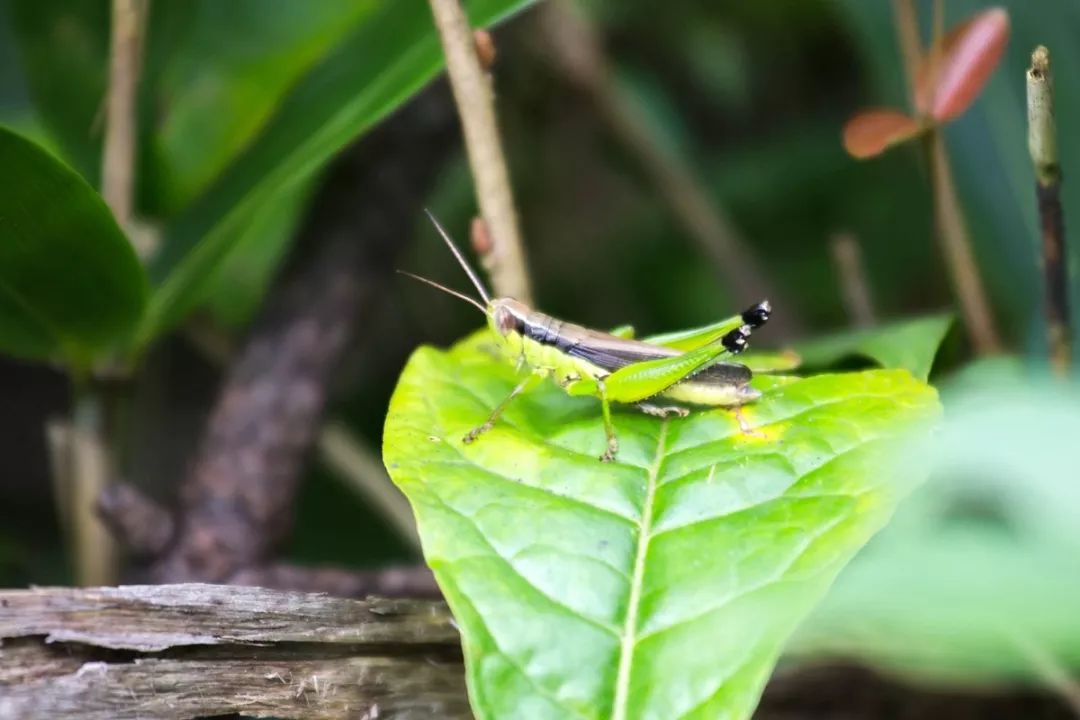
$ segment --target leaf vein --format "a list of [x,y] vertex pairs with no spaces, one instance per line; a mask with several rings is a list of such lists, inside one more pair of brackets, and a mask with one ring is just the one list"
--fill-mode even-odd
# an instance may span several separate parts
[[612,720],[625,720],[628,710],[633,655],[636,644],[636,628],[645,570],[645,559],[649,544],[654,503],[659,473],[664,461],[666,441],[669,425],[668,420],[663,420],[658,438],[654,459],[649,471],[645,497],[643,502],[642,515],[629,598],[624,625],[613,705]]
[[[571,607],[540,588],[528,578],[506,557],[501,554],[487,538],[478,524],[472,517],[451,506],[440,498],[439,501],[446,510],[456,515],[471,525],[476,531],[481,541],[490,551],[491,555],[506,564],[510,571],[539,596],[545,599],[560,609],[570,614],[574,617],[579,618],[599,629],[606,631],[615,637],[619,636],[618,630],[613,626],[608,625],[597,619],[586,615],[581,611]],[[487,556],[477,554],[458,557],[452,560],[446,559],[446,564],[454,564],[463,560],[476,559],[488,559]]]

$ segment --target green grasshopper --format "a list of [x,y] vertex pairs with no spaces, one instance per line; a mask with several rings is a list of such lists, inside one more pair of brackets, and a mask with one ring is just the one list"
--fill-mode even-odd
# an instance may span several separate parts
[[483,302],[412,273],[402,273],[474,305],[486,315],[489,326],[504,355],[521,369],[526,366],[532,370],[491,413],[487,420],[462,438],[467,445],[492,428],[512,400],[548,376],[571,396],[595,396],[600,400],[608,448],[599,460],[611,463],[619,449],[611,414],[611,403],[629,404],[650,415],[686,417],[690,411],[680,405],[656,404],[660,399],[701,406],[737,408],[759,398],[761,393],[749,385],[753,372],[743,364],[720,361],[725,354],[736,355],[746,348],[749,335],[767,321],[772,310],[767,299],[736,315],[707,326],[635,340],[633,328],[628,326],[607,333],[566,322],[532,309],[513,298],[492,298],[451,238],[430,212],[426,213],[473,284]]

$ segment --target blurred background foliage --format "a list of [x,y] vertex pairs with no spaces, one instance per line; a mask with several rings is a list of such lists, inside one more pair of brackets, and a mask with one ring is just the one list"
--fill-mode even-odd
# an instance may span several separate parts
[[[1039,358],[1045,355],[1033,177],[1026,146],[1024,71],[1035,44],[1049,45],[1055,67],[1066,217],[1080,219],[1080,185],[1067,180],[1080,164],[1080,142],[1067,130],[1080,113],[1079,6],[1068,0],[1003,0],[1014,26],[1006,58],[975,106],[945,132],[979,263],[1000,326],[1012,349],[1031,363],[950,378],[969,359],[961,331],[950,332],[931,379],[950,387],[945,404],[973,396],[1002,412],[956,414],[946,434],[953,444],[938,476],[844,577],[798,645],[802,653],[850,653],[906,669],[934,667],[941,677],[1047,678],[1030,660],[987,662],[985,654],[1017,640],[990,621],[961,626],[962,610],[993,598],[993,618],[1038,617],[1040,628],[1019,626],[1045,662],[1080,665],[1080,622],[1060,609],[1080,601],[1078,529],[1061,519],[1059,497],[1077,510],[1068,428],[1080,423],[1080,402],[1041,389]],[[662,150],[689,166],[716,207],[723,210],[780,293],[775,312],[790,319],[791,334],[763,331],[762,342],[778,345],[849,326],[829,245],[839,232],[858,238],[876,311],[884,320],[943,311],[952,305],[933,233],[930,191],[917,145],[904,146],[868,163],[850,160],[840,145],[840,127],[853,110],[866,105],[907,105],[889,0],[670,1],[663,4],[593,0],[580,3],[604,41],[618,90]],[[138,214],[159,244],[149,275],[169,289],[152,313],[146,339],[177,325],[188,312],[234,338],[242,338],[290,247],[331,155],[419,88],[436,68],[438,53],[426,4],[417,0],[270,2],[255,0],[154,0],[148,29],[140,107]],[[496,28],[498,105],[539,306],[553,314],[603,328],[631,321],[646,333],[708,322],[758,298],[736,297],[677,220],[634,156],[554,63],[536,5]],[[104,0],[0,0],[0,121],[55,152],[96,187],[99,180],[109,7]],[[0,585],[70,581],[51,497],[41,426],[68,402],[63,378],[49,369],[4,360],[0,366],[4,468],[0,494]],[[432,300],[428,290],[401,281],[363,332],[370,342],[350,361],[336,410],[354,432],[377,448],[387,402],[404,360],[419,342],[448,344],[479,324],[466,305]],[[156,419],[141,430],[140,455],[159,488],[176,487],[219,379],[219,370],[179,335],[155,341],[138,391],[141,411]],[[297,560],[366,567],[416,558],[415,551],[326,468],[312,463],[289,552]],[[463,238],[476,209],[464,156],[459,148],[427,203],[453,233]],[[420,216],[400,266],[460,287],[462,277]],[[907,638],[951,636],[940,627],[957,628],[967,643],[936,665],[911,648],[889,646],[888,622],[910,629]],[[977,0],[947,0],[947,25],[988,5]],[[989,468],[982,451],[994,443],[1017,454]],[[491,18],[513,3],[472,2],[473,12]],[[945,538],[928,517],[960,523]],[[1043,434],[1025,416],[1058,418]],[[966,569],[946,594],[938,580]]]

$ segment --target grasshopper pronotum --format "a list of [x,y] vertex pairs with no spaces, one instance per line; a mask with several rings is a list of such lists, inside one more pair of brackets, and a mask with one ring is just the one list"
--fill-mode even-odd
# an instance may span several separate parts
[[593,395],[600,400],[608,447],[600,459],[605,462],[613,461],[619,447],[609,409],[612,402],[633,405],[645,413],[662,417],[673,414],[685,417],[691,411],[681,405],[663,405],[658,400],[710,407],[737,407],[757,399],[761,393],[749,386],[753,372],[743,364],[720,361],[725,354],[735,355],[745,349],[751,332],[766,322],[772,310],[767,299],[736,315],[708,326],[635,340],[630,326],[606,333],[557,319],[511,298],[492,298],[443,227],[429,212],[428,216],[471,281],[483,302],[411,273],[403,273],[472,304],[486,315],[490,329],[506,357],[520,368],[527,367],[532,370],[491,413],[487,420],[464,436],[464,443],[471,443],[491,427],[513,399],[546,377],[550,377],[571,396]]

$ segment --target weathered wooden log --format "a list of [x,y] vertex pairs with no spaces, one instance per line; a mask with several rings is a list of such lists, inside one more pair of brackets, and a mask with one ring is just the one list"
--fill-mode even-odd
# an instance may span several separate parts
[[0,590],[0,720],[37,718],[124,719],[185,719],[233,713],[249,717],[312,718],[469,718],[458,636],[445,605],[439,602],[373,599],[363,601],[257,588],[193,584],[105,588]]

